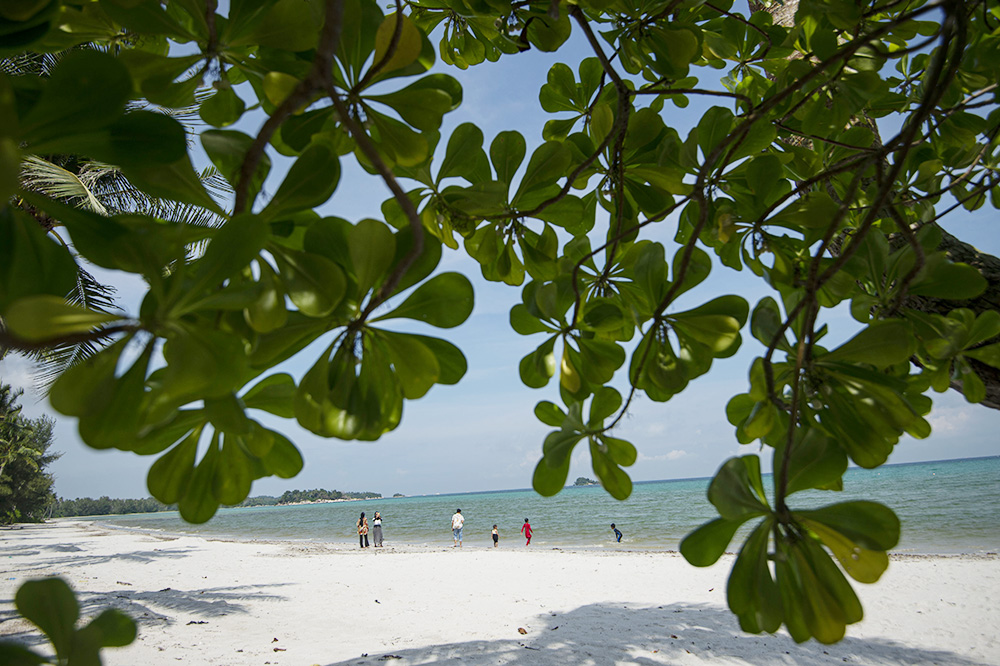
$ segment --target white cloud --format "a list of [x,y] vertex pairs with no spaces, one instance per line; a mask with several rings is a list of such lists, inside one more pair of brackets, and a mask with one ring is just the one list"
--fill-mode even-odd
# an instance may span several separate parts
[[639,461],[671,461],[680,459],[689,455],[687,451],[676,449],[664,454],[650,456],[640,453],[638,457]]
[[933,432],[938,434],[951,433],[953,434],[965,430],[970,424],[974,417],[972,409],[968,406],[962,406],[954,407],[946,406],[942,407],[938,406],[927,419],[931,426]]

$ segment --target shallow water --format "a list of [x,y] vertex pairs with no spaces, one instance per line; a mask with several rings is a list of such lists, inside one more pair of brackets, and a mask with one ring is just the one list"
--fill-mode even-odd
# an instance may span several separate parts
[[[524,540],[518,532],[526,516],[535,530],[531,547],[651,550],[676,550],[681,539],[694,528],[718,515],[705,497],[710,478],[637,483],[629,500],[617,501],[597,486],[567,488],[554,498],[543,498],[529,490],[427,496],[289,506],[221,509],[207,525],[186,525],[175,512],[107,517],[97,519],[115,526],[240,539],[299,540],[356,544],[355,523],[361,510],[371,517],[376,510],[381,511],[386,545],[398,543],[433,546],[452,545],[450,518],[458,507],[466,518],[464,535],[465,547],[492,547],[490,531],[497,523],[502,546],[523,546]],[[901,541],[895,552],[937,554],[1000,552],[1000,456],[984,458],[884,466],[876,470],[848,469],[842,493],[811,491],[795,494],[791,506],[804,508],[863,498],[885,503],[897,513],[903,524]],[[624,534],[622,544],[615,543],[610,525],[613,521]],[[764,478],[770,492],[770,477]]]

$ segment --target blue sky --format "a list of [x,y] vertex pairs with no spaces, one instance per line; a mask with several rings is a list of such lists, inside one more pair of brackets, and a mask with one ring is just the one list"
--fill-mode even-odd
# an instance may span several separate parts
[[[288,489],[317,487],[409,495],[528,487],[548,427],[538,422],[531,411],[539,400],[559,401],[556,385],[535,391],[519,383],[518,360],[539,344],[541,337],[520,337],[508,327],[508,311],[520,298],[520,289],[488,283],[481,278],[478,265],[460,253],[447,252],[438,270],[459,270],[472,278],[476,289],[476,307],[468,322],[452,330],[424,329],[427,333],[451,340],[466,353],[470,371],[458,386],[437,386],[423,399],[406,403],[402,425],[375,443],[323,440],[284,419],[261,419],[290,437],[305,455],[305,469],[291,480],[267,479],[256,482],[251,495],[278,494]],[[629,471],[634,481],[709,476],[731,455],[755,452],[758,447],[738,445],[723,412],[729,397],[746,390],[746,374],[751,360],[761,352],[757,342],[745,334],[743,348],[733,358],[717,361],[712,371],[669,402],[662,405],[639,397],[617,432],[637,445],[640,458]],[[552,62],[574,63],[587,52],[577,33],[562,55],[528,52],[463,71],[446,69],[464,85],[464,104],[444,120],[442,147],[454,126],[472,121],[484,129],[487,145],[499,131],[517,129],[527,138],[530,152],[541,140],[541,127],[549,117],[538,108],[537,95]],[[75,432],[75,419],[60,418],[33,390],[28,362],[11,356],[0,364],[0,379],[25,389],[25,414],[57,416],[55,449],[64,454],[51,468],[56,478],[56,493],[64,497],[93,496],[146,497],[145,476],[152,459],[117,451],[94,451],[81,444]],[[934,433],[927,440],[902,439],[889,462],[907,462],[1000,454],[1000,412],[968,404],[960,394],[932,394],[936,407],[931,417]],[[338,190],[321,211],[356,221],[364,217],[380,218],[379,205],[389,194],[383,183],[362,173],[347,156],[342,162],[345,173]],[[763,282],[748,272],[739,273],[717,266],[709,280],[677,306],[681,310],[724,293],[739,293],[752,304],[768,293]],[[995,211],[984,209],[974,214],[956,213],[944,223],[948,230],[988,252],[1000,255],[1000,241],[995,231]],[[142,291],[136,279],[102,272],[98,277],[117,285],[123,307],[135,313]],[[711,102],[694,101],[689,109],[672,111],[667,121],[685,134]],[[827,312],[832,339],[847,339],[856,326],[844,311]],[[584,446],[574,457],[569,479],[594,475]],[[283,368],[298,378],[312,364],[309,355]],[[668,219],[654,234],[669,245],[675,225]],[[287,165],[278,165],[267,185],[273,193]],[[322,341],[310,348],[312,359],[324,348]]]

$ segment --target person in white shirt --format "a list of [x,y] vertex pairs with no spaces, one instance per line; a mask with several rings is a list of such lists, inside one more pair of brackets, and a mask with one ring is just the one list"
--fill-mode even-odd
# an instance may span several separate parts
[[456,509],[456,513],[452,516],[452,527],[454,539],[454,547],[462,547],[462,535],[464,523],[464,517],[461,512],[461,509]]
[[372,523],[372,527],[373,543],[374,547],[382,547],[383,540],[382,529],[382,519],[380,512],[376,511]]

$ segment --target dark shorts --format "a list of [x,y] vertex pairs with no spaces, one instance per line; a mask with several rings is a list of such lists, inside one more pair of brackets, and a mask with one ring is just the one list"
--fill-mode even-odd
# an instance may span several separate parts
[[496,543],[498,542],[498,535],[493,533],[492,538],[495,544]]

